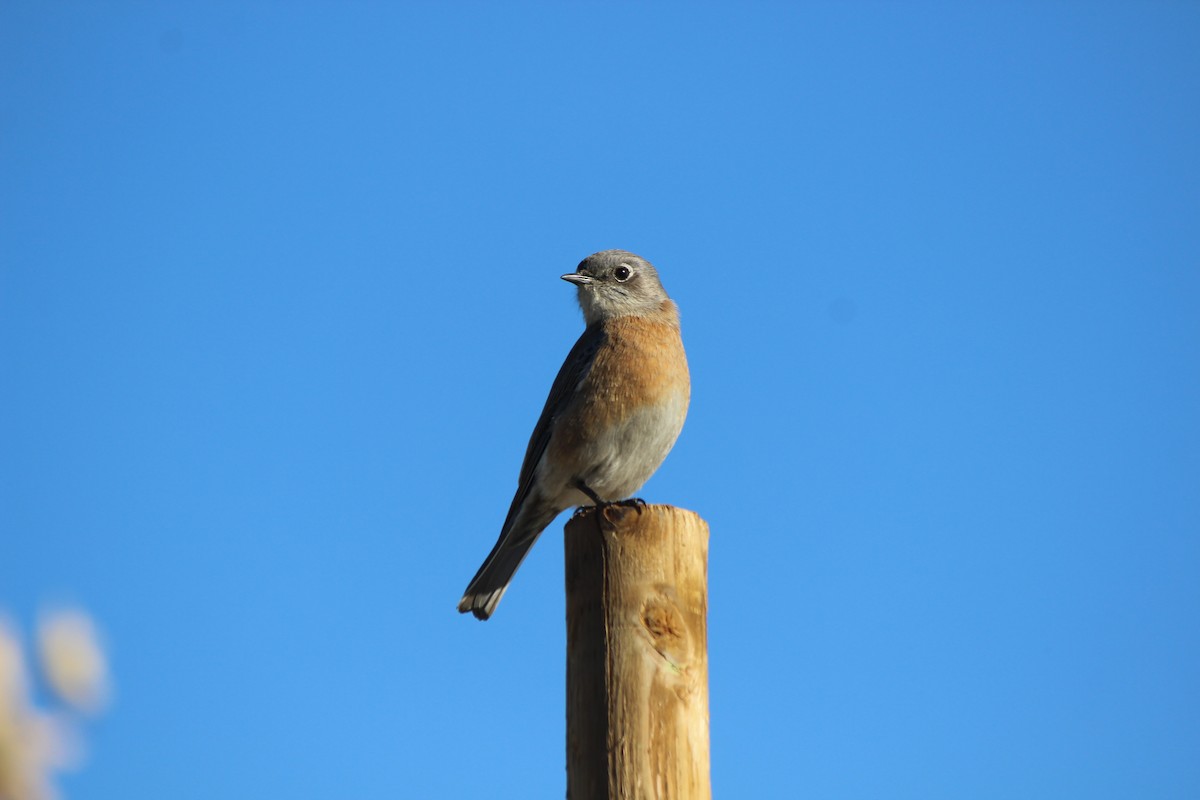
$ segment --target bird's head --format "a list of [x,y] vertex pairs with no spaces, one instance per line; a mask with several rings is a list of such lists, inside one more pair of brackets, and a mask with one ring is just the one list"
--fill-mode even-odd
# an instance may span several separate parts
[[649,262],[634,254],[621,250],[607,250],[590,255],[579,264],[575,272],[560,276],[565,280],[577,285],[578,299],[588,325],[615,317],[652,315],[661,310],[665,301],[669,300],[655,269]]

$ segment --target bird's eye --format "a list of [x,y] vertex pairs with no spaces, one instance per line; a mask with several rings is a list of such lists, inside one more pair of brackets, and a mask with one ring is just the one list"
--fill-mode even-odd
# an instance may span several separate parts
[[627,266],[621,265],[614,270],[614,275],[618,282],[624,282],[628,280],[632,273],[631,269]]

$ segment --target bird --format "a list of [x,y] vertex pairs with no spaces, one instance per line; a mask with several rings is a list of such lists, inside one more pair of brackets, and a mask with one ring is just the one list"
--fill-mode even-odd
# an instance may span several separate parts
[[690,400],[690,376],[680,331],[678,308],[665,291],[655,267],[647,260],[625,250],[605,250],[586,257],[573,272],[559,277],[575,286],[586,327],[561,366],[530,438],[518,478],[518,486],[494,547],[468,585],[457,609],[484,621],[493,614],[517,570],[540,535],[559,513],[573,506],[603,506],[632,497],[659,468],[681,433]]

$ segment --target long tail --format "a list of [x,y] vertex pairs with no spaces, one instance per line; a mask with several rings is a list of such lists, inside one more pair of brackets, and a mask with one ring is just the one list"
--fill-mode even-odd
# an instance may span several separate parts
[[559,510],[543,506],[539,503],[527,502],[510,525],[506,524],[497,542],[468,586],[457,607],[459,612],[472,612],[477,619],[486,620],[491,616],[518,568],[541,533],[557,515]]

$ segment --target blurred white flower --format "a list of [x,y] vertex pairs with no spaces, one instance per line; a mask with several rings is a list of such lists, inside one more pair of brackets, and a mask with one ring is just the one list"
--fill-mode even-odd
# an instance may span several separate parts
[[94,713],[102,708],[108,699],[109,687],[107,663],[95,628],[89,616],[77,610],[64,610],[43,615],[38,628],[38,640],[42,669],[48,684],[61,700],[80,712]]
[[50,739],[54,734],[34,710],[28,694],[28,684],[23,653],[16,629],[5,619],[0,617],[0,800],[52,800],[54,794],[48,780],[49,768],[49,755],[53,748]]
[[[0,800],[55,800],[58,796],[51,779],[54,771],[78,766],[82,760],[82,745],[74,716],[64,711],[44,711],[35,704],[31,694],[24,653],[17,629],[0,614]],[[38,641],[45,681],[63,701],[65,709],[95,711],[107,700],[109,688],[106,663],[93,625],[84,613],[72,611],[46,615],[39,626]]]

